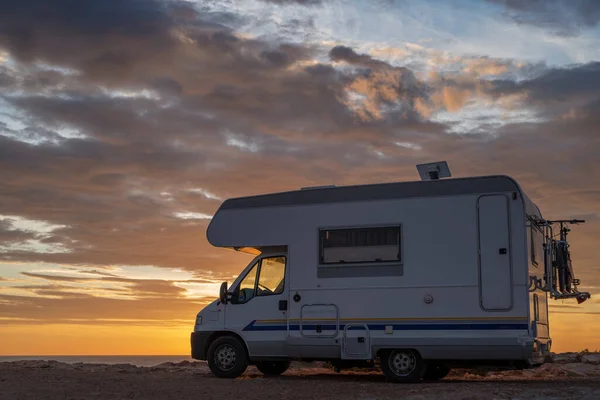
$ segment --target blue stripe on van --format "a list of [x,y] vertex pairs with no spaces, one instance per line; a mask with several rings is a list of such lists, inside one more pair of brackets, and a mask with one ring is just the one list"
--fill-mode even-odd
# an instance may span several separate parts
[[[528,323],[428,323],[422,324],[367,324],[369,330],[378,331],[385,330],[385,326],[392,326],[394,330],[528,330]],[[256,325],[256,320],[245,327],[242,331],[284,331],[288,329],[287,324],[262,324]],[[335,331],[336,327],[335,324],[325,324],[320,326],[322,331]],[[304,330],[316,330],[317,324],[306,324],[302,326]],[[300,330],[300,324],[291,324],[288,328],[292,331],[296,331]],[[353,326],[348,330],[361,330],[361,328]],[[343,330],[346,325],[341,323],[338,330]]]

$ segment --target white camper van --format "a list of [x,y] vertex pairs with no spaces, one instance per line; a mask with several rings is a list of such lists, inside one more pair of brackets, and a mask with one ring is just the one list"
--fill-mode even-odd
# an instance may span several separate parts
[[524,368],[542,364],[551,347],[548,314],[548,298],[575,298],[581,302],[590,294],[577,291],[566,240],[569,224],[583,221],[548,221],[512,177],[492,176],[450,179],[446,162],[418,166],[422,181],[339,187],[331,186],[225,200],[206,230],[211,245],[257,255],[228,288],[224,281],[219,298],[198,313],[191,339],[192,358],[207,361],[212,372],[219,377],[236,378],[251,364],[267,375],[278,375],[286,371],[291,360],[327,360],[338,368],[356,365],[378,365],[391,380],[403,382],[444,378],[452,367],[479,364]]

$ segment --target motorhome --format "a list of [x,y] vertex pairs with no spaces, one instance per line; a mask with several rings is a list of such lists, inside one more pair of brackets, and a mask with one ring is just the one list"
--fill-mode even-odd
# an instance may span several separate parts
[[446,162],[418,165],[421,181],[307,188],[293,191],[224,200],[207,228],[207,240],[214,246],[256,255],[231,284],[223,283],[218,298],[197,314],[191,341],[191,357],[206,361],[216,377],[237,378],[252,364],[267,376],[285,373],[292,360],[328,360],[336,369],[356,365],[378,366],[392,381],[409,382],[444,378],[452,367],[477,364],[526,368],[542,364],[552,345],[548,312],[549,298],[586,300],[590,294],[578,291],[566,239],[570,224],[584,222],[576,220],[548,221],[515,180],[507,176],[451,178]]

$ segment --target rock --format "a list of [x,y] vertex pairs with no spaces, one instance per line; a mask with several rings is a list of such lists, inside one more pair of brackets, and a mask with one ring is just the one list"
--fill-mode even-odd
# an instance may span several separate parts
[[582,361],[585,363],[597,365],[600,365],[600,353],[590,353],[592,354],[587,354],[582,356]]
[[556,363],[576,363],[580,361],[580,357],[578,353],[572,352],[567,352],[569,353],[565,353],[555,354],[553,356],[553,362]]
[[208,365],[204,362],[200,361],[189,361],[185,360],[180,362],[165,362],[151,367],[149,368],[156,369],[180,369],[199,368]]
[[600,375],[600,368],[596,367],[595,365],[579,363],[570,363],[562,365],[562,369],[570,373],[581,376]]

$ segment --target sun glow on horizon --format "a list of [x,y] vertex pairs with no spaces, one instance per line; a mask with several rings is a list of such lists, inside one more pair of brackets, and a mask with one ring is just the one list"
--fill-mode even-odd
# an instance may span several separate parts
[[[8,356],[91,355],[185,355],[190,353],[189,336],[192,330],[196,312],[203,306],[189,309],[189,321],[182,320],[172,321],[153,321],[144,320],[134,321],[116,320],[109,324],[105,322],[80,324],[75,323],[63,324],[32,322],[25,325],[16,320],[14,324],[3,326],[0,330],[0,355]],[[550,312],[551,334],[553,341],[553,353],[587,350],[594,351],[600,349],[597,339],[597,332],[600,326],[594,315],[584,315],[554,314]],[[578,341],[573,341],[573,328],[578,330]],[[35,339],[36,346],[32,348],[32,339]],[[4,324],[0,318],[0,327]]]

